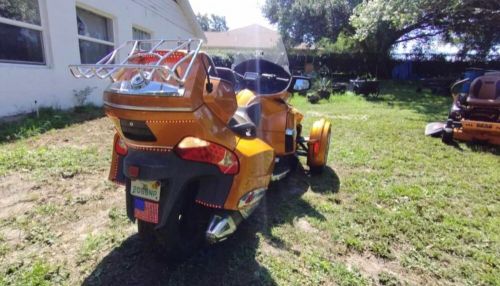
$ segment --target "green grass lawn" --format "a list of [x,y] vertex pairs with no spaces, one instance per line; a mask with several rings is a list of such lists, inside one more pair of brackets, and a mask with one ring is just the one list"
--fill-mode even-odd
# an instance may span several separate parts
[[[103,122],[92,127],[92,121],[73,128],[51,131],[45,134],[0,145],[0,180],[16,174],[37,185],[32,192],[39,193],[34,200],[48,206],[26,210],[0,224],[0,284],[39,285],[85,283],[89,285],[140,283],[167,285],[433,285],[500,285],[500,149],[495,147],[462,143],[455,147],[442,144],[440,140],[424,136],[424,128],[428,122],[445,119],[451,103],[450,98],[416,92],[413,86],[390,84],[385,85],[379,98],[366,98],[351,94],[333,95],[330,100],[312,106],[303,97],[295,96],[291,103],[305,114],[304,131],[308,130],[314,120],[324,117],[331,120],[333,137],[329,157],[329,167],[323,175],[310,177],[302,168],[287,179],[272,186],[264,203],[230,240],[201,252],[190,260],[178,265],[166,265],[151,253],[142,251],[142,244],[124,215],[124,203],[121,189],[115,191],[105,182],[112,130],[97,136],[92,144],[74,144],[43,146],[35,142],[67,132],[66,138],[84,130],[103,129]],[[45,189],[57,190],[85,183],[91,176],[95,186],[89,194],[64,193],[64,199],[44,201]],[[82,221],[87,216],[93,217],[85,221],[88,229],[66,240],[57,234],[61,224]],[[14,228],[28,233],[27,239],[9,244],[9,232]],[[66,172],[72,173],[75,177],[60,176]],[[36,255],[24,249],[36,248]],[[89,211],[94,206],[103,212]]]
[[101,109],[92,105],[86,105],[78,108],[78,112],[55,110],[51,108],[41,108],[37,114],[30,114],[26,116],[22,120],[14,122],[0,122],[0,143],[12,141],[27,138],[41,134],[53,129],[61,129],[76,123],[80,123],[103,116],[103,113]]
[[[424,128],[427,122],[446,119],[450,99],[424,93],[415,93],[414,88],[397,85],[384,89],[382,98],[370,100],[351,95],[334,96],[330,102],[314,106],[308,105],[303,98],[296,98],[293,103],[306,113],[306,122],[310,124],[315,114],[330,118],[333,124],[334,137],[330,153],[329,163],[340,179],[340,187],[338,193],[325,192],[318,196],[305,196],[305,200],[323,215],[325,219],[308,218],[311,224],[324,233],[329,240],[339,244],[341,253],[346,252],[368,253],[387,260],[395,260],[402,267],[415,275],[420,275],[430,281],[477,285],[481,284],[498,285],[500,281],[499,265],[500,253],[500,160],[498,148],[461,144],[460,149],[442,144],[440,140],[423,136]],[[317,256],[327,261],[335,258],[335,252]],[[340,198],[341,203],[333,206],[330,201]]]

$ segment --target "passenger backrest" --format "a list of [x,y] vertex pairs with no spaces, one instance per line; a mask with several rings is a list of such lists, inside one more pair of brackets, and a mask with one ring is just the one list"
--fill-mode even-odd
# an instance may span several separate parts
[[500,73],[493,73],[495,74],[484,75],[477,78],[472,82],[470,90],[470,97],[474,98],[486,100],[492,100],[500,98]]
[[220,78],[230,82],[233,86],[234,88],[236,84],[236,79],[234,74],[232,70],[228,68],[220,67],[216,67],[216,69],[217,73]]

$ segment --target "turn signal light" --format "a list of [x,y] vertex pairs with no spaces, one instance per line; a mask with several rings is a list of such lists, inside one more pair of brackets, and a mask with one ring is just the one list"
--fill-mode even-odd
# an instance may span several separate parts
[[183,159],[193,161],[212,164],[217,166],[223,174],[236,174],[239,170],[239,163],[236,155],[231,151],[220,145],[197,138],[193,137],[186,137],[179,143],[175,149],[176,154]]
[[122,138],[120,137],[116,140],[115,147],[115,152],[119,155],[123,156],[127,155],[128,151],[128,148],[126,144]]

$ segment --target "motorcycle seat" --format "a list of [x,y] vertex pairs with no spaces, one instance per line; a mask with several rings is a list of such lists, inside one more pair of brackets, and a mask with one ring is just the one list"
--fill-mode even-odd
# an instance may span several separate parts
[[467,99],[467,103],[472,106],[491,107],[496,108],[500,108],[500,74],[492,74],[488,75],[485,75],[477,78],[472,82],[469,95]]

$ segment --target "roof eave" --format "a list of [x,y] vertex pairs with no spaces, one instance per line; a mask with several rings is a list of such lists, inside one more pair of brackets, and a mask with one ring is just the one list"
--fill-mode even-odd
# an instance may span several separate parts
[[186,17],[188,17],[190,23],[193,30],[194,30],[195,36],[201,39],[205,42],[207,42],[207,39],[197,20],[196,16],[188,0],[179,0],[175,1],[177,2],[183,11]]

